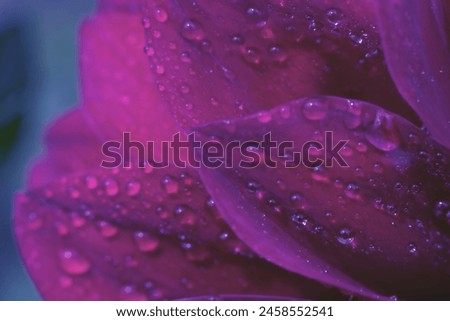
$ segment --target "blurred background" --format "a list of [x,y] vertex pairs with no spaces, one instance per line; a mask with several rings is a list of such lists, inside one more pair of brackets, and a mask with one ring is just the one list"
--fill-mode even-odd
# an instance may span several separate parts
[[40,298],[25,270],[18,253],[14,239],[11,222],[12,202],[15,192],[25,187],[27,169],[42,150],[44,130],[49,123],[77,103],[79,99],[78,86],[77,51],[77,31],[82,19],[94,10],[95,0],[0,0],[0,300],[36,300]]

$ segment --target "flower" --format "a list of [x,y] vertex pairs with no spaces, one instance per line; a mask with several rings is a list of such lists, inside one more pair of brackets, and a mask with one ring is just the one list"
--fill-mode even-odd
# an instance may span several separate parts
[[[15,211],[16,236],[27,268],[44,299],[113,300],[119,299],[238,298],[343,298],[339,291],[364,298],[383,299],[395,296],[401,299],[446,298],[449,293],[449,175],[447,85],[449,81],[446,19],[449,6],[434,0],[413,4],[407,0],[348,3],[333,1],[192,1],[145,0],[143,19],[140,1],[100,1],[98,13],[82,25],[80,57],[82,104],[51,127],[47,136],[47,154],[32,168],[27,192],[17,195]],[[181,129],[186,133],[194,131],[204,139],[211,137],[222,143],[257,139],[270,131],[277,141],[294,141],[297,147],[327,131],[349,144],[343,151],[350,167],[287,168],[259,166],[249,171],[241,168],[137,168],[108,170],[100,167],[102,143],[130,131],[135,139],[160,143]],[[417,127],[423,121],[432,135]]]

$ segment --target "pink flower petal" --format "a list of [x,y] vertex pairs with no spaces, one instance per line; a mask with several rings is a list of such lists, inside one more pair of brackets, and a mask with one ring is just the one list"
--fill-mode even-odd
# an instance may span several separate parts
[[378,1],[378,13],[384,49],[388,65],[396,84],[406,101],[414,108],[435,139],[450,148],[448,137],[450,129],[450,90],[450,37],[450,7],[446,1],[434,0],[417,1],[399,0]]
[[195,172],[170,169],[131,169],[111,172],[106,170],[88,171],[82,175],[63,176],[53,183],[17,196],[15,210],[15,221],[17,240],[28,270],[44,299],[57,300],[124,300],[169,299],[218,295],[231,295],[280,296],[298,298],[341,298],[336,292],[316,283],[281,269],[257,257],[238,239],[219,216],[212,201],[204,190]]
[[144,20],[148,40],[146,50],[157,85],[169,108],[183,127],[215,120],[230,118],[251,114],[304,96],[324,94],[356,98],[383,105],[417,122],[417,118],[397,92],[385,66],[374,22],[373,8],[370,1],[347,4],[341,1],[323,1],[319,4],[308,1],[231,1],[205,0],[195,1],[147,0],[147,15]]
[[[265,113],[241,119],[211,124],[197,129],[205,141],[211,137],[225,145],[232,141],[261,141],[266,133],[271,133],[273,142],[293,141],[298,152],[304,143],[312,140],[323,144],[327,130],[334,135],[329,151],[341,140],[349,141],[339,153],[350,166],[341,168],[335,160],[328,166],[286,168],[281,162],[273,169],[261,164],[254,169],[239,167],[239,160],[249,160],[236,151],[232,168],[202,169],[201,176],[206,188],[216,200],[220,212],[241,239],[260,255],[286,269],[359,295],[376,298],[380,295],[419,299],[448,297],[450,285],[450,249],[448,208],[449,196],[449,152],[407,121],[371,104],[337,98],[320,97],[292,102]],[[262,150],[252,149],[257,161],[266,158]],[[324,157],[323,151],[317,151],[310,158]]]

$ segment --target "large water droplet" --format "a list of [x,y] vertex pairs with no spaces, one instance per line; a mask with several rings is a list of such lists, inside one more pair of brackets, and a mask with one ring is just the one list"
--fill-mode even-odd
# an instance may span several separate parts
[[154,16],[157,21],[162,23],[167,21],[168,19],[168,15],[166,11],[164,9],[160,8],[156,8],[154,14]]
[[99,229],[101,234],[106,238],[110,238],[115,236],[118,232],[118,228],[110,223],[106,221],[101,221],[98,223],[98,227]]
[[104,185],[106,193],[109,196],[114,196],[118,194],[119,192],[119,186],[116,180],[112,179],[113,178],[109,178],[105,180]]
[[96,177],[91,175],[89,175],[85,177],[85,184],[88,189],[93,189],[97,188],[98,184],[98,181]]
[[73,275],[82,275],[88,272],[91,267],[91,263],[85,258],[75,251],[70,249],[66,249],[59,253],[59,259],[61,268],[67,273]]
[[353,231],[348,228],[342,228],[339,232],[338,236],[337,237],[338,242],[344,245],[351,245],[354,241],[354,235]]
[[272,58],[275,62],[282,63],[286,61],[288,57],[286,51],[282,48],[278,46],[272,46],[271,48],[270,46],[269,52]]
[[326,18],[329,23],[334,26],[337,26],[341,21],[343,17],[342,11],[340,9],[336,8],[331,8],[327,10],[326,14]]
[[327,115],[328,111],[328,107],[326,104],[319,100],[315,99],[311,99],[304,102],[302,111],[305,118],[309,119],[310,120],[319,120],[324,119]]
[[159,243],[158,239],[144,232],[139,231],[134,233],[134,239],[138,248],[141,252],[152,252],[156,251],[159,247]]
[[168,175],[162,178],[162,185],[164,189],[167,194],[174,194],[178,193],[179,189],[179,185],[178,181],[175,177]]
[[204,31],[200,23],[194,20],[188,20],[183,23],[181,33],[182,37],[183,37],[188,40],[197,41],[204,39],[205,35]]
[[133,180],[127,184],[126,191],[127,195],[131,196],[135,196],[140,193],[141,188],[141,184],[139,181]]
[[366,130],[365,136],[369,143],[379,150],[384,151],[391,151],[399,147],[400,143],[400,138],[398,133],[396,124],[396,120],[393,116],[382,111],[378,111],[375,119],[371,127]]

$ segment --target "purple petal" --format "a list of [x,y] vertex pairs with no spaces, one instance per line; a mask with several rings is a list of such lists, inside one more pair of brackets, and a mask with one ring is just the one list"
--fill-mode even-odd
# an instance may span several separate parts
[[231,1],[205,0],[195,1],[147,0],[147,15],[144,20],[148,40],[146,50],[159,89],[169,108],[183,127],[188,127],[194,124],[246,115],[306,96],[320,94],[337,95],[377,103],[417,121],[415,115],[400,97],[386,69],[373,21],[373,9],[369,2],[346,4],[341,1],[325,1],[313,4],[308,1]]
[[[339,98],[324,97],[296,101],[267,112],[242,119],[210,124],[197,129],[205,141],[211,137],[225,145],[232,141],[261,141],[266,133],[271,132],[272,140],[279,143],[293,141],[297,152],[305,142],[313,140],[323,144],[326,130],[334,135],[331,149],[341,140],[348,140],[347,145],[339,152],[350,167],[340,167],[334,159],[332,166],[286,168],[281,162],[275,169],[261,164],[251,170],[240,167],[239,160],[249,160],[235,151],[232,168],[202,169],[201,176],[206,188],[216,200],[221,213],[239,237],[257,253],[272,262],[297,273],[360,295],[375,298],[395,295],[402,298],[448,297],[450,285],[449,193],[449,152],[410,123],[373,105]],[[262,150],[252,150],[261,160],[265,157]],[[323,157],[322,152],[311,155],[312,159]]]
[[450,29],[449,25],[450,9],[448,2],[437,0],[414,1],[404,0],[378,1],[378,14],[384,49],[388,65],[399,91],[408,102],[417,112],[435,139],[449,148],[448,134],[450,130],[450,92],[447,88],[450,88]]
[[62,176],[53,183],[17,196],[15,208],[15,224],[17,240],[27,268],[44,299],[57,300],[108,300],[169,299],[220,295],[282,296],[296,298],[341,298],[335,291],[281,269],[259,258],[241,242],[235,236],[218,214],[212,201],[204,190],[195,172],[170,169],[159,170],[146,168],[115,171],[99,170],[88,171],[82,175]]
[[101,162],[101,142],[96,136],[88,124],[82,110],[77,108],[65,115],[49,128],[46,135],[46,142],[47,154],[38,161],[34,166],[29,176],[28,183],[29,187],[37,187],[48,183],[62,175],[83,171],[88,168],[98,168]]
[[135,140],[145,141],[150,140],[157,142],[168,139],[176,132],[177,128],[166,108],[162,106],[156,89],[152,90],[154,82],[148,68],[148,62],[143,50],[145,41],[141,23],[143,13],[104,9],[93,18],[84,22],[80,32],[80,63],[82,98],[82,104],[97,135],[104,141],[112,139],[122,139],[123,132],[131,132]]

